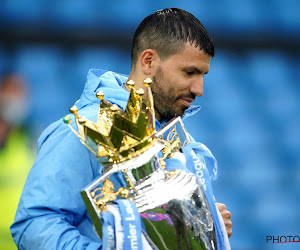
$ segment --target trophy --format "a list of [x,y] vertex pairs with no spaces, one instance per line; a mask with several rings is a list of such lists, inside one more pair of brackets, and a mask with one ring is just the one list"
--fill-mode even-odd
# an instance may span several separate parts
[[[136,90],[131,80],[126,83],[131,91],[125,112],[116,105],[105,100],[103,92],[99,91],[96,95],[100,100],[100,106],[96,122],[93,122],[78,114],[77,106],[70,107],[70,112],[74,114],[78,132],[71,125],[71,116],[66,116],[64,120],[81,141],[95,156],[103,166],[102,175],[82,190],[81,194],[96,231],[101,238],[102,236],[101,212],[106,211],[106,207],[117,199],[129,199],[134,202],[141,217],[153,249],[217,249],[216,233],[212,216],[205,194],[195,175],[181,169],[168,171],[166,161],[181,153],[180,148],[191,142],[180,117],[173,119],[158,131],[156,131],[153,99],[151,91],[151,78],[144,80],[148,98],[144,98],[144,89]],[[111,177],[116,175],[121,178],[124,185],[116,189]]]

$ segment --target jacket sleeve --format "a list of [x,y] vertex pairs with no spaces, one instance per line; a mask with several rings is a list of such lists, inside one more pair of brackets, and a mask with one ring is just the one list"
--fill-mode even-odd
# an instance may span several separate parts
[[[91,222],[87,219],[86,209],[79,192],[96,177],[99,164],[96,159],[92,154],[69,129],[66,125],[61,122],[57,122],[50,126],[43,134],[39,140],[40,148],[35,162],[29,174],[23,190],[15,217],[15,221],[11,227],[11,232],[18,249],[101,249],[101,240],[95,235]],[[83,218],[90,223],[82,225]],[[79,229],[80,224],[84,229]]]

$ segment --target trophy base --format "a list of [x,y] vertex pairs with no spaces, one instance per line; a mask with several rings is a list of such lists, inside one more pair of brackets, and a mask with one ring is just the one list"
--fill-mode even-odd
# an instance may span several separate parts
[[141,216],[148,235],[158,249],[215,249],[217,248],[212,216],[206,199],[201,187],[199,185],[195,176],[183,171],[176,170],[172,173],[172,177],[152,183],[152,185],[144,187],[138,190],[137,194],[134,199]]

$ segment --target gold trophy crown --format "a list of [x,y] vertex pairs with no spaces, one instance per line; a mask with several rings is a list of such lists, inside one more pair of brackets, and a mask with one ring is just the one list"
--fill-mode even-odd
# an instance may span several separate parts
[[150,88],[152,81],[149,77],[143,81],[147,91],[147,100],[144,96],[144,91],[142,88],[138,90],[134,89],[135,82],[130,80],[126,83],[130,90],[130,96],[125,111],[121,109],[115,104],[113,104],[104,99],[104,94],[101,90],[95,94],[100,100],[100,105],[98,113],[97,122],[93,122],[78,114],[78,109],[75,105],[70,108],[70,113],[74,114],[78,132],[70,125],[72,118],[68,115],[64,117],[64,122],[68,124],[72,131],[80,138],[82,143],[93,153],[102,164],[110,165],[128,160],[143,153],[157,141],[155,134],[155,119],[153,99]]

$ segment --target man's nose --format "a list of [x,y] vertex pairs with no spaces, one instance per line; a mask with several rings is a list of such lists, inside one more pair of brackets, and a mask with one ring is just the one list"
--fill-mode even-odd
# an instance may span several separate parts
[[193,81],[190,87],[190,92],[194,94],[195,96],[199,97],[203,95],[203,76],[202,76],[197,79],[198,80]]

